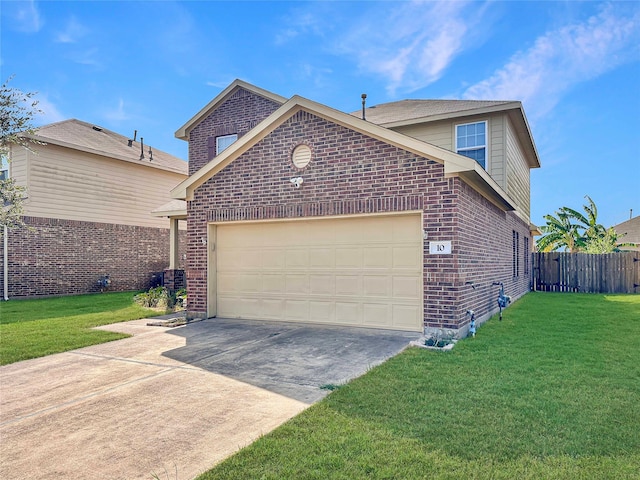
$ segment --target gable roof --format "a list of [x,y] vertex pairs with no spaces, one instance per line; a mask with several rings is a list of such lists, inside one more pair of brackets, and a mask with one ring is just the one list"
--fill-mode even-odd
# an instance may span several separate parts
[[34,135],[26,135],[26,137],[45,143],[50,144],[133,163],[140,164],[144,166],[184,174],[188,174],[188,165],[186,161],[162,151],[152,148],[152,161],[149,152],[149,145],[144,143],[144,158],[140,159],[142,146],[140,142],[132,142],[132,147],[128,146],[129,138],[101,127],[75,119],[70,119],[36,128]]
[[633,243],[640,244],[640,215],[632,218],[613,227],[617,234],[623,236],[619,240],[624,243],[628,242]]
[[187,141],[190,131],[205,118],[209,115],[230,96],[235,93],[238,89],[243,89],[261,96],[280,104],[284,104],[287,100],[286,98],[255,86],[241,80],[236,79],[226,88],[203,108],[193,117],[175,132],[175,137]]
[[[520,140],[525,149],[525,153],[530,168],[540,168],[540,163],[538,153],[521,102],[517,101],[458,100],[403,100],[376,105],[365,109],[365,120],[391,129],[404,126],[479,115],[485,115],[498,112],[505,112],[510,116]],[[361,119],[362,110],[351,113]]]
[[420,156],[428,158],[444,165],[445,177],[457,176],[461,178],[489,200],[504,210],[515,210],[515,203],[476,161],[447,150],[355,117],[299,96],[294,96],[268,117],[212,160],[172,190],[171,195],[175,199],[192,200],[194,191],[226,166],[240,156],[299,111],[304,111],[363,134],[377,139]]

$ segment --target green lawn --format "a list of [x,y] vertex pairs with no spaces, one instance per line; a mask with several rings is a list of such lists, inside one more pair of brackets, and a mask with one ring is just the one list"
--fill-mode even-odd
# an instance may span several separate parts
[[123,292],[24,300],[11,300],[7,302],[0,302],[0,365],[66,351],[126,337],[127,335],[91,329],[96,326],[158,315],[158,312],[143,308],[133,303],[133,292]]
[[577,294],[530,293],[507,309],[501,323],[495,317],[479,329],[476,337],[459,342],[451,352],[440,352],[411,348],[330,394],[327,398],[198,478],[203,479],[590,479],[640,479],[640,295],[616,296]]

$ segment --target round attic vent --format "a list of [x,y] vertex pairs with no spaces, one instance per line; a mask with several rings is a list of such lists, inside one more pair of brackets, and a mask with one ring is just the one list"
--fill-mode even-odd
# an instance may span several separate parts
[[295,167],[301,169],[305,167],[310,163],[311,157],[311,151],[310,147],[304,144],[299,144],[301,145],[296,146],[292,153],[292,161]]

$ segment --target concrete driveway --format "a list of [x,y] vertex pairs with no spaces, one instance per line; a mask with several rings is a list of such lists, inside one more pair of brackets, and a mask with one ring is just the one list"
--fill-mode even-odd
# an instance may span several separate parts
[[162,478],[190,479],[295,415],[328,393],[320,386],[342,383],[363,373],[401,350],[419,334],[413,333],[218,319],[211,319],[177,328],[149,327],[143,319],[101,328],[133,334],[131,338],[0,367],[0,479],[150,479],[155,473]]

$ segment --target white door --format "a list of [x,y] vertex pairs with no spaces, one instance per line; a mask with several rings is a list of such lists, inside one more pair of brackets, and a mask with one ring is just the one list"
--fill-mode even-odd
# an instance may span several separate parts
[[216,227],[217,317],[229,318],[258,319],[318,323],[422,331],[423,293],[422,282],[423,246],[420,214],[412,214],[250,223],[220,224]]

